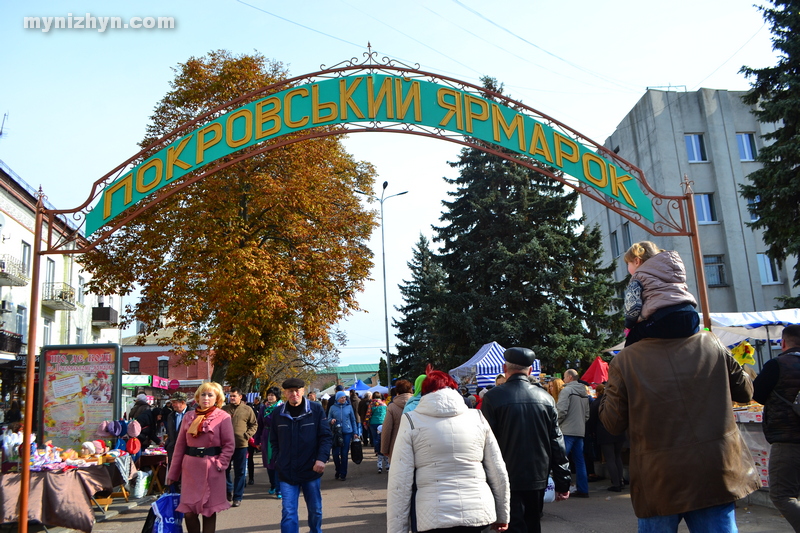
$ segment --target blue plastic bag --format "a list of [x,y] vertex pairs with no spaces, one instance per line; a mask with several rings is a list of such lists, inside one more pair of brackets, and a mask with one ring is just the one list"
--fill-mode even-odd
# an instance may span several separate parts
[[180,501],[180,494],[170,493],[161,495],[152,505],[152,509],[155,515],[155,522],[153,526],[152,533],[182,533],[182,527],[183,513],[175,511]]

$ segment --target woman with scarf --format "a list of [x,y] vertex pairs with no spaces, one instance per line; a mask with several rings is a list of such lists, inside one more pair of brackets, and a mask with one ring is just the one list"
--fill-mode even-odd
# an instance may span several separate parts
[[232,506],[226,497],[226,471],[235,450],[235,438],[230,415],[221,409],[224,401],[224,393],[219,383],[207,382],[200,385],[195,393],[196,409],[185,415],[177,439],[172,463],[168,472],[167,484],[181,480],[181,496],[177,511],[184,513],[184,517],[188,533],[201,533],[200,515],[203,516],[202,533],[214,533],[216,525],[216,513]]
[[[380,392],[375,391],[369,404],[366,416],[371,434],[375,453],[377,457],[378,474],[382,473],[384,466],[384,457],[381,452],[381,435],[378,429],[384,422],[387,407],[385,401],[383,400]],[[388,459],[385,465],[388,470]]]
[[281,392],[278,387],[274,386],[268,389],[266,396],[266,400],[262,405],[257,414],[258,424],[258,429],[254,439],[255,445],[261,449],[263,463],[268,472],[269,479],[271,487],[268,494],[277,494],[278,499],[282,498],[280,491],[279,477],[275,465],[276,456],[273,452],[270,442],[269,436],[271,425],[273,411],[284,402],[280,400]]

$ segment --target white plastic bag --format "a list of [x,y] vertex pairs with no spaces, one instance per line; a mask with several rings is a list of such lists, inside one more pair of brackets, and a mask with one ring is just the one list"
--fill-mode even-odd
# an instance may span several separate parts
[[544,499],[544,503],[551,503],[555,501],[555,485],[553,479],[549,475],[547,485],[545,491]]
[[137,499],[143,498],[145,495],[149,486],[148,482],[152,472],[148,471],[141,470],[137,472],[136,479],[133,492],[133,497]]

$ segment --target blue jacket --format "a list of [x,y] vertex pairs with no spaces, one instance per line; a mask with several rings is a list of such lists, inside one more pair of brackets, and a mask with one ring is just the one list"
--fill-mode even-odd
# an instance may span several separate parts
[[337,422],[342,424],[342,431],[344,434],[353,433],[360,434],[360,429],[355,417],[352,407],[347,399],[347,403],[343,404],[336,403],[331,406],[328,413],[328,419],[331,420],[335,419]]
[[272,426],[269,437],[276,460],[275,465],[281,480],[294,485],[298,485],[318,478],[323,475],[314,471],[313,467],[316,461],[328,462],[332,441],[332,432],[321,405],[304,399],[305,412],[295,419],[288,414],[288,402],[276,408],[272,417]]

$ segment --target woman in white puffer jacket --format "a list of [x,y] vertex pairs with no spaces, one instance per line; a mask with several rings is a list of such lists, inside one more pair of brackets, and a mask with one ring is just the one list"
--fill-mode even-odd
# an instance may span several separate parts
[[468,409],[452,377],[442,371],[430,371],[422,386],[422,396],[415,411],[403,414],[392,454],[392,467],[389,475],[387,503],[387,533],[406,533],[410,530],[422,532],[458,527],[458,531],[478,533],[490,524],[495,531],[504,531],[508,527],[510,494],[508,474],[499,448],[491,428],[479,410]]

